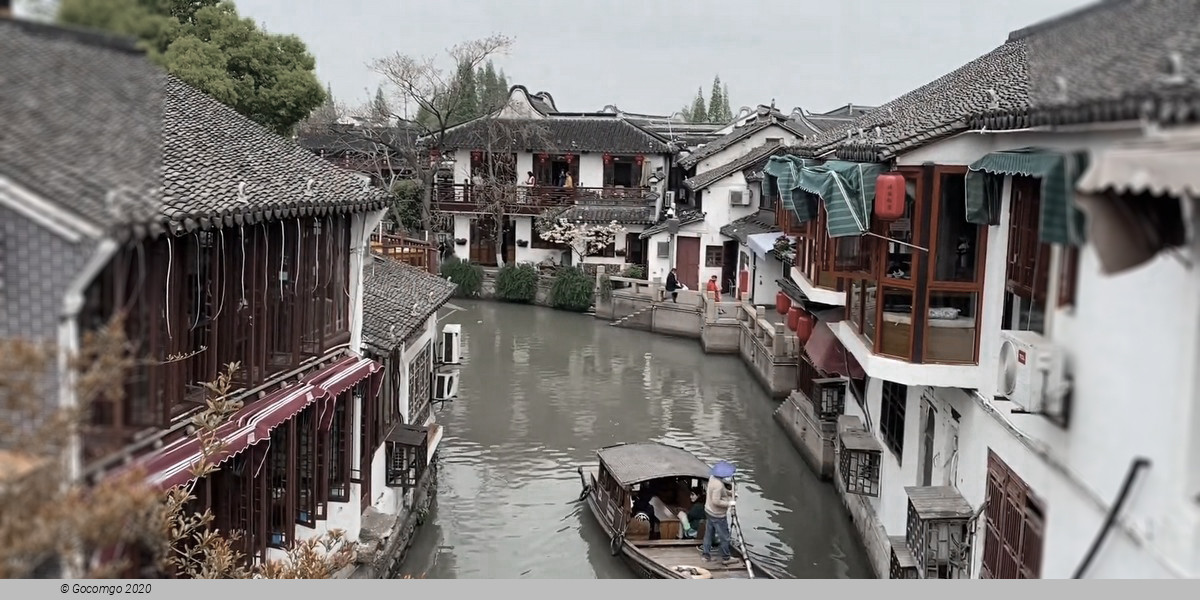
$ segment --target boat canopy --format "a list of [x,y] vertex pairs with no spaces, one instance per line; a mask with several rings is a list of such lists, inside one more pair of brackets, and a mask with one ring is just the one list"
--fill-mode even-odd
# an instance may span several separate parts
[[692,477],[705,480],[710,477],[711,467],[685,449],[656,442],[643,442],[630,444],[620,444],[603,448],[597,451],[600,461],[614,479],[623,487],[654,479],[669,477]]

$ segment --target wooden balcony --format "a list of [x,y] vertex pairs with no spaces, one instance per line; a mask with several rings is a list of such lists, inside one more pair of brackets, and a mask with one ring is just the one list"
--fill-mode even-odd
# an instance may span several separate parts
[[[549,208],[591,203],[623,205],[644,204],[651,189],[640,187],[581,187],[567,188],[555,186],[522,186],[517,189],[517,200],[506,210],[509,214],[526,215],[536,215]],[[474,185],[457,183],[437,183],[434,189],[434,206],[438,211],[461,212],[480,212],[488,202],[478,194]]]
[[372,253],[405,263],[425,270],[434,275],[438,275],[438,250],[436,245],[431,242],[397,235],[374,233],[370,239]]

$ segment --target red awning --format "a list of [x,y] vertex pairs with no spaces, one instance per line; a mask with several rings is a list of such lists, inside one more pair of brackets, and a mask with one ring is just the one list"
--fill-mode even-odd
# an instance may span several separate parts
[[[218,465],[257,443],[269,439],[271,431],[297,414],[326,393],[323,389],[302,383],[278,390],[245,406],[216,429],[215,436],[226,444],[223,449],[208,460]],[[193,436],[188,436],[134,462],[129,468],[143,468],[147,474],[147,482],[163,490],[185,483],[193,479],[192,469],[201,457],[201,445],[199,439]]]
[[856,360],[841,343],[825,321],[816,323],[810,338],[805,346],[805,351],[815,367],[826,373],[842,375],[854,379],[865,379],[865,372]]
[[334,402],[346,391],[371,376],[367,393],[370,399],[378,395],[382,382],[383,367],[377,361],[353,355],[342,359],[303,380],[303,381],[324,391],[321,408],[320,423],[322,429],[328,429],[332,424]]

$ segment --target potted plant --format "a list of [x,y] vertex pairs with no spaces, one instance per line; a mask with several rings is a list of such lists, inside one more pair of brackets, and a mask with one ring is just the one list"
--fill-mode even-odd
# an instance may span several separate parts
[[456,244],[462,246],[462,245],[466,245],[469,241],[465,238],[457,238],[455,241]]
[[527,247],[529,242],[527,240],[521,239],[516,242],[519,247]]
[[786,235],[781,235],[774,241],[774,248],[777,253],[784,254],[792,249],[791,242]]

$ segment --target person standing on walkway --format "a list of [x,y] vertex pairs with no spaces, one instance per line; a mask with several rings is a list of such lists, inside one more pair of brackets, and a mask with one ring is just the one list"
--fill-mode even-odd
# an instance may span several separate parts
[[707,291],[709,295],[713,297],[714,301],[720,302],[720,289],[717,275],[712,275],[707,284]]
[[680,287],[675,268],[672,268],[669,273],[666,279],[665,288],[671,295],[673,303],[677,303],[678,290]]
[[714,466],[712,474],[708,480],[705,507],[706,524],[701,553],[706,561],[712,561],[711,553],[713,536],[718,535],[723,564],[732,562],[730,545],[731,537],[727,514],[735,505],[731,489],[734,466],[724,460]]

